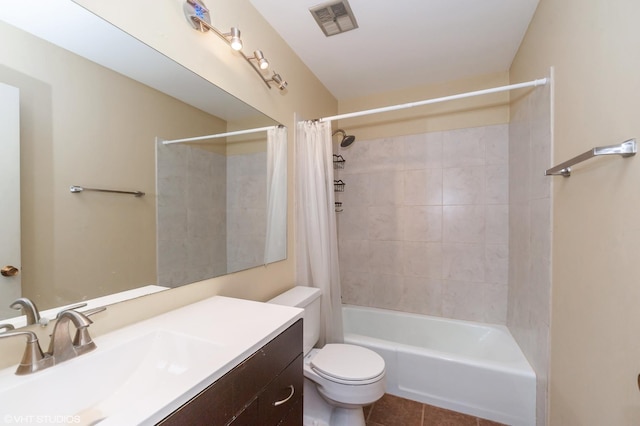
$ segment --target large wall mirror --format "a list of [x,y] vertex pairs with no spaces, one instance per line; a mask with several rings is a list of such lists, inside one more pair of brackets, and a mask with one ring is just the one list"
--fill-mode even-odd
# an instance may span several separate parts
[[[21,258],[17,277],[0,276],[0,316],[4,319],[22,314],[9,306],[17,294],[2,291],[19,281],[19,296],[31,298],[42,311],[116,293],[130,293],[142,288],[173,287],[286,258],[286,224],[274,231],[285,244],[274,257],[265,255],[270,190],[275,188],[268,177],[267,152],[271,135],[266,132],[188,144],[163,145],[162,141],[261,127],[277,127],[278,123],[72,2],[50,2],[57,5],[26,11],[24,7],[3,5],[0,18],[0,83],[19,88]],[[88,191],[71,193],[70,186],[144,192],[144,196]],[[0,259],[0,268],[12,261]],[[280,185],[286,195],[286,179]]]

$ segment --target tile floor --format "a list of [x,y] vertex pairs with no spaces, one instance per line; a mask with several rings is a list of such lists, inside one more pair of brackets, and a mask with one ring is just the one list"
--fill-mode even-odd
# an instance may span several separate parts
[[452,411],[405,399],[391,395],[385,394],[381,399],[372,405],[365,408],[364,412],[367,426],[503,426],[503,424]]

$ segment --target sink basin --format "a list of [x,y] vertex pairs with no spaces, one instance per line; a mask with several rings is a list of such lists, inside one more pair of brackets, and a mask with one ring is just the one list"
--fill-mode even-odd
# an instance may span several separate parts
[[170,404],[178,390],[186,391],[203,380],[210,372],[210,364],[223,347],[210,341],[171,331],[159,329],[114,345],[105,344],[103,348],[97,338],[98,350],[34,374],[23,376],[13,375],[14,367],[1,372],[0,401],[3,408],[3,415],[15,417],[6,423],[30,423],[29,419],[34,422],[45,423],[62,423],[88,425],[99,424],[121,424],[123,418],[128,423],[137,418],[145,418],[149,411],[160,402]]

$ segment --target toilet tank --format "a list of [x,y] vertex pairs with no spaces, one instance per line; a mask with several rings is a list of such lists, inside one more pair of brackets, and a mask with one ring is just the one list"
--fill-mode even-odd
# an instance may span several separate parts
[[321,292],[319,289],[305,286],[296,286],[268,301],[267,303],[296,307],[304,309],[303,318],[304,318],[303,329],[303,349],[305,355],[312,349],[319,339],[320,327],[320,300]]

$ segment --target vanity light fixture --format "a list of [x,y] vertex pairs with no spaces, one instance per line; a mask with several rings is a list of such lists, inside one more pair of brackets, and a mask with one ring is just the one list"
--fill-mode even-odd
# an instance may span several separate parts
[[264,56],[261,50],[256,50],[254,53],[254,57],[248,59],[257,61],[258,65],[261,70],[265,70],[269,67],[269,63]]
[[268,82],[266,83],[270,83],[272,82],[276,84],[279,90],[283,91],[284,90],[285,90],[288,85],[288,83],[284,80],[282,78],[279,74],[274,72],[274,73],[271,79],[266,81]]
[[231,29],[229,33],[224,34],[225,38],[228,38],[229,42],[229,44],[233,50],[238,51],[242,49],[243,45],[242,41],[240,37],[240,30],[236,27],[231,27]]
[[271,79],[266,78],[262,72],[269,67],[269,63],[261,50],[255,50],[253,56],[249,57],[242,51],[243,43],[240,36],[241,32],[237,27],[231,27],[230,32],[224,33],[211,25],[210,12],[201,0],[185,0],[183,7],[184,14],[193,28],[201,32],[206,32],[211,31],[217,35],[227,43],[231,48],[239,53],[251,66],[262,79],[269,89],[271,89],[270,82],[274,82],[280,90],[284,90],[287,86],[287,82],[282,79],[279,74],[274,73]]

